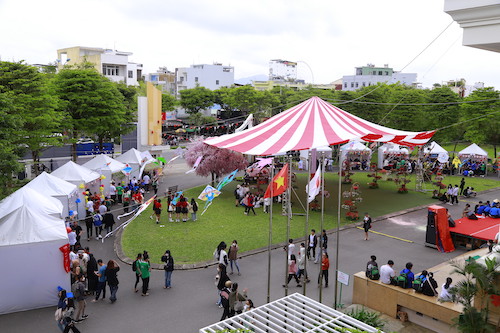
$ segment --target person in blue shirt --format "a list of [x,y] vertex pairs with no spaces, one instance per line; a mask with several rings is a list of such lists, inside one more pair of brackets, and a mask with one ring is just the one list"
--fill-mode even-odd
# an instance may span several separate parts
[[98,271],[94,272],[98,277],[98,282],[96,294],[95,299],[91,301],[94,302],[98,301],[100,295],[102,290],[103,295],[103,299],[105,299],[106,289],[106,277],[105,272],[107,267],[100,258],[97,262],[98,264]]
[[414,280],[414,274],[411,270],[413,266],[414,265],[410,262],[406,263],[406,268],[400,271],[400,275],[402,274],[406,274],[407,278],[406,284],[406,288],[412,288],[412,284]]
[[499,204],[497,204],[491,208],[489,213],[491,218],[500,218],[500,211]]
[[489,201],[488,200],[484,208],[483,213],[484,216],[488,216],[490,215],[490,211],[492,207],[491,206]]
[[476,214],[478,215],[482,215],[484,211],[485,207],[486,209],[486,204],[484,204],[481,202],[479,202],[479,207],[477,209]]

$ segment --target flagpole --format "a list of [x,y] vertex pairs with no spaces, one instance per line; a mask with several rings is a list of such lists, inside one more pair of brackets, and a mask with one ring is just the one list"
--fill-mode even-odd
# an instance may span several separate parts
[[[308,239],[309,219],[309,205],[310,187],[309,183],[311,178],[311,152],[309,149],[308,154],[308,175],[307,186],[308,192],[307,190],[306,211],[306,218],[304,239],[304,243],[306,247],[306,254],[305,252],[306,257],[304,261],[304,272],[303,293],[305,297],[306,295],[306,288],[307,280],[306,276],[307,268],[307,254],[306,256],[308,243],[307,244]],[[300,252],[300,247],[299,250]]]
[[285,296],[289,295],[288,294],[288,263],[289,259],[288,259],[291,254],[288,253],[288,241],[290,238],[290,232],[291,210],[291,176],[292,172],[291,163],[292,156],[290,153],[288,156],[288,172],[287,176],[288,178],[286,194],[287,200],[287,220],[286,239],[285,243],[286,245],[285,278]]
[[[324,152],[321,152],[321,176],[320,174],[321,180],[321,209],[320,230],[320,239],[319,243],[320,245],[319,252],[321,256],[320,259],[320,275],[322,272],[321,268],[322,256],[323,251],[321,247],[325,245],[322,242],[323,223],[324,221],[324,177],[325,173],[324,158]],[[319,295],[319,301],[321,304],[322,300],[322,287],[323,283],[321,277],[321,281]]]
[[271,302],[270,301],[271,278],[271,256],[272,234],[272,227],[273,205],[273,191],[272,182],[274,178],[274,157],[270,168],[271,169],[269,181],[268,183],[271,185],[271,190],[270,188],[271,193],[269,211],[269,229],[268,252],[268,259],[267,280],[267,303]]
[[336,242],[335,268],[334,275],[335,283],[334,294],[335,292],[334,299],[334,309],[337,309],[337,305],[338,303],[337,299],[338,293],[338,282],[339,260],[339,250],[340,232],[341,210],[341,198],[342,192],[341,194],[342,186],[341,182],[342,172],[342,155],[340,149],[340,144],[339,147],[338,168],[339,166],[338,175],[338,200],[337,219]]

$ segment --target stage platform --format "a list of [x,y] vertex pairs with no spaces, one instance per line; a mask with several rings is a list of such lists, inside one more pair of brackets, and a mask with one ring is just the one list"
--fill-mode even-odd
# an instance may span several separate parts
[[494,239],[496,234],[499,232],[500,224],[500,219],[496,218],[486,217],[484,218],[480,218],[477,220],[471,220],[467,218],[463,218],[456,220],[455,219],[456,227],[450,227],[449,229],[452,235],[464,236],[470,238],[485,241]]

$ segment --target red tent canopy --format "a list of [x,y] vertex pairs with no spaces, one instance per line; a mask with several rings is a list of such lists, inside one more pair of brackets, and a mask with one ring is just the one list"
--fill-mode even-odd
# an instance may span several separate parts
[[423,145],[432,137],[435,131],[421,132],[410,132],[397,130],[385,127],[366,121],[328,103],[318,97],[313,97],[283,112],[252,128],[237,133],[208,138],[203,142],[217,147],[229,149],[246,154],[255,155],[273,155],[293,150],[313,149],[325,146],[344,143],[354,139],[370,142],[390,142],[407,146]]

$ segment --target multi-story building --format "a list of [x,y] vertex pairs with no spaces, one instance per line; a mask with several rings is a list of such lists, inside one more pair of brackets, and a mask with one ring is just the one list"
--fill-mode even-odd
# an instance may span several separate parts
[[68,48],[61,49],[57,50],[58,56],[57,60],[59,65],[59,69],[66,65],[80,64],[86,61],[94,64],[97,71],[114,82],[123,82],[129,85],[137,85],[142,76],[142,64],[129,62],[129,57],[134,53],[128,52],[123,52],[115,50],[99,48],[77,46]]
[[269,81],[282,81],[293,82],[297,80],[297,63],[285,60],[278,59],[274,59],[269,62]]
[[271,81],[253,81],[252,84],[256,90],[262,91],[271,90],[276,87],[284,87],[289,88],[293,90],[300,90],[308,88],[320,89],[327,90],[341,90],[341,83],[337,82],[333,82],[329,84],[307,84],[301,80],[297,80],[293,82],[274,81],[270,80]]
[[185,89],[191,89],[199,86],[207,88],[211,90],[216,90],[222,87],[228,87],[234,85],[234,67],[230,66],[224,66],[219,63],[215,63],[212,65],[206,64],[192,65],[186,68],[176,68],[175,74],[176,82],[176,94]]
[[351,75],[343,76],[343,83],[342,90],[353,91],[368,86],[375,85],[378,83],[399,83],[412,86],[417,86],[417,73],[403,73],[395,71],[386,64],[384,67],[376,67],[372,64],[366,65],[368,66],[356,67],[356,75]]
[[175,72],[168,71],[167,67],[160,67],[156,73],[150,73],[145,76],[145,81],[150,82],[156,85],[161,88],[163,92],[167,92],[171,94],[175,94]]

